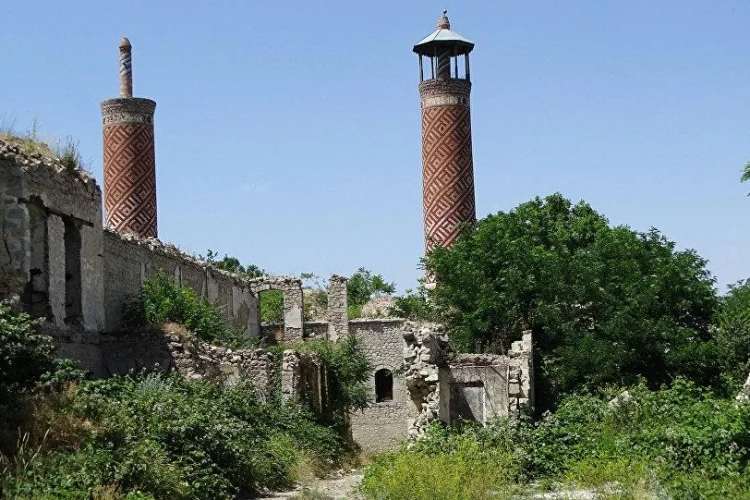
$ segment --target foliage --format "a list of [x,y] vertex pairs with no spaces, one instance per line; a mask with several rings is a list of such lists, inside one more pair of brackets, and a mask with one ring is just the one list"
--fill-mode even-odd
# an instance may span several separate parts
[[[671,387],[652,392],[642,384],[628,389],[630,398],[621,398],[618,404],[607,403],[611,396],[620,391],[609,390],[607,395],[582,394],[565,397],[554,413],[546,413],[538,423],[500,420],[485,428],[465,425],[461,429],[433,426],[423,440],[380,463],[365,475],[366,492],[376,491],[370,498],[396,498],[370,484],[375,478],[384,481],[401,468],[419,474],[413,467],[424,457],[449,459],[466,441],[474,443],[476,454],[495,453],[508,455],[516,483],[527,484],[532,481],[549,483],[560,482],[576,486],[611,488],[615,479],[622,492],[616,498],[635,498],[637,492],[649,492],[653,495],[666,491],[674,499],[713,498],[750,498],[750,404],[738,404],[730,399],[723,399],[685,379],[677,378]],[[482,475],[484,465],[478,462],[476,469],[463,473]],[[430,473],[436,482],[445,472],[438,469]]]
[[366,355],[360,342],[355,335],[351,334],[336,343],[325,341],[312,341],[297,346],[300,351],[314,353],[326,368],[327,372],[328,392],[327,412],[326,417],[341,432],[345,432],[348,424],[348,412],[364,409],[370,401],[370,396],[367,385],[372,370],[372,366]]
[[88,498],[92,491],[109,489],[132,498],[187,499],[233,498],[238,494],[248,494],[260,487],[276,488],[289,485],[294,479],[294,467],[303,455],[325,463],[335,460],[341,450],[342,440],[331,429],[316,424],[311,414],[297,404],[282,406],[261,402],[248,382],[225,389],[210,382],[189,382],[178,375],[151,374],[83,382],[76,393],[58,412],[57,419],[74,417],[89,422],[89,431],[84,441],[72,451],[49,447],[25,470],[21,481],[10,481],[23,497]]
[[347,296],[349,308],[349,318],[357,318],[361,316],[362,306],[374,297],[382,295],[389,295],[395,292],[395,285],[386,281],[380,274],[374,275],[368,270],[361,266],[349,279],[347,283]]
[[283,302],[283,291],[272,289],[270,290],[262,291],[259,296],[261,321],[265,323],[280,323],[284,321]]
[[413,320],[434,321],[439,320],[439,314],[433,303],[429,299],[428,291],[425,285],[425,279],[420,279],[416,290],[407,289],[405,295],[394,297],[394,304],[388,311],[389,316],[399,317]]
[[8,301],[0,301],[0,403],[7,402],[8,398],[14,393],[30,386],[38,380],[43,373],[51,371],[54,367],[53,346],[52,339],[48,336],[40,334],[38,330],[41,320],[32,319],[28,314],[22,313],[16,314],[13,310],[15,303]]
[[265,276],[267,275],[266,271],[254,265],[250,264],[245,266],[235,257],[225,254],[222,260],[217,260],[218,253],[208,249],[206,257],[200,256],[203,259],[210,264],[222,270],[236,274],[244,275],[245,277],[252,278]]
[[467,436],[457,436],[450,440],[450,449],[435,454],[423,448],[410,450],[404,446],[399,453],[385,455],[378,458],[375,463],[366,469],[361,488],[368,498],[395,500],[474,500],[494,498],[516,498],[512,495],[519,489],[513,485],[514,473],[514,465],[509,454],[501,450],[484,447],[476,441]]
[[87,170],[79,147],[79,143],[69,136],[62,139],[50,139],[41,135],[39,131],[39,127],[36,119],[33,119],[26,131],[21,132],[15,131],[15,120],[0,120],[0,139],[18,146],[21,152],[28,155],[38,154],[45,157],[56,158],[68,169],[78,169]]
[[[0,414],[6,413],[2,405],[10,404],[19,393],[35,387],[54,388],[68,381],[81,378],[84,374],[72,361],[54,358],[54,346],[51,337],[40,333],[39,328],[41,320],[31,318],[27,313],[14,313],[15,301],[0,301]],[[4,420],[0,418],[0,428]]]
[[[743,182],[750,181],[750,162],[744,166],[743,171],[741,178],[742,183]],[[750,194],[747,195],[750,196]]]
[[[461,350],[504,352],[524,329],[533,329],[536,344],[539,392],[554,397],[585,387],[592,388],[608,383],[631,384],[640,374],[654,387],[679,375],[689,375],[705,382],[715,375],[715,345],[711,343],[709,323],[719,302],[705,261],[691,250],[681,251],[654,229],[642,234],[623,226],[611,227],[606,219],[583,201],[575,205],[557,193],[544,199],[537,198],[510,211],[488,216],[473,227],[467,227],[451,249],[437,247],[425,259],[426,268],[435,274],[438,285],[431,295],[453,333],[451,338]],[[552,402],[541,402],[543,408]]]
[[745,381],[750,371],[750,280],[745,280],[730,286],[729,293],[723,298],[716,320],[716,340],[720,350],[720,357],[723,372],[735,387]]
[[127,328],[172,322],[177,323],[193,333],[200,339],[210,343],[234,346],[242,344],[243,340],[241,333],[229,325],[219,309],[210,301],[201,297],[191,288],[176,284],[173,278],[167,275],[162,269],[144,280],[141,291],[137,295],[127,298],[123,310],[123,324]]

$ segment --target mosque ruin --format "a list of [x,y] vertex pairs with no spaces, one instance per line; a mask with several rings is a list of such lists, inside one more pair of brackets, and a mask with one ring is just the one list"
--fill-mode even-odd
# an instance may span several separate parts
[[[0,298],[17,297],[24,311],[44,319],[43,330],[54,338],[60,355],[77,360],[97,378],[157,365],[195,379],[214,373],[251,378],[261,392],[271,390],[271,358],[262,350],[232,350],[202,344],[189,351],[178,332],[124,331],[121,311],[127,297],[138,292],[145,278],[160,269],[216,304],[234,326],[241,328],[249,339],[262,335],[259,294],[267,289],[283,291],[284,322],[280,342],[291,345],[322,338],[335,342],[350,334],[358,337],[372,363],[370,407],[351,416],[352,437],[365,449],[379,451],[393,448],[409,436],[418,437],[431,422],[470,419],[483,424],[496,417],[514,417],[533,408],[532,338],[528,331],[507,355],[451,354],[444,329],[440,325],[418,324],[397,318],[349,320],[347,313],[347,279],[339,276],[329,278],[327,321],[306,322],[303,313],[302,282],[293,276],[248,278],[225,272],[158,239],[154,113],[156,102],[133,96],[131,43],[124,38],[120,45],[120,97],[101,102],[104,150],[104,194],[94,178],[53,158],[24,154],[16,145],[0,141],[0,220],[3,230],[3,246],[0,250]],[[444,12],[434,31],[412,48],[419,56],[422,133],[424,225],[426,248],[452,244],[461,223],[475,220],[475,209],[469,101],[470,88],[469,55],[475,44],[452,31]],[[284,352],[281,370],[282,398],[304,395],[319,409],[325,404],[326,390],[322,366],[291,348]]]

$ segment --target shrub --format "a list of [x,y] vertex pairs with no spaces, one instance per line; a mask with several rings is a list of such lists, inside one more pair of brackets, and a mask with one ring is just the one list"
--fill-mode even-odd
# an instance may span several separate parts
[[53,356],[54,346],[50,337],[39,333],[39,327],[41,320],[32,319],[28,314],[14,312],[15,303],[8,301],[0,301],[0,404],[6,403],[12,394],[31,386],[46,372],[51,372],[55,366],[55,361]]
[[[533,480],[599,488],[617,498],[660,495],[665,491],[675,499],[714,498],[750,498],[750,405],[719,397],[687,380],[678,377],[671,387],[651,392],[643,384],[629,389],[630,398],[613,405],[609,403],[610,396],[585,394],[569,396],[563,399],[555,412],[546,414],[537,422],[500,420],[485,428],[464,426],[460,429],[433,426],[424,439],[378,463],[373,472],[366,473],[366,490],[374,498],[401,498],[389,496],[386,490],[378,490],[376,482],[382,481],[386,488],[399,488],[387,482],[388,474],[397,474],[408,463],[416,464],[414,456],[449,459],[467,441],[475,444],[475,454],[502,453],[512,465],[513,479],[522,484]],[[484,464],[478,463],[475,470],[462,472],[459,483],[472,474],[482,475]],[[436,481],[442,481],[441,471],[419,462]]]
[[341,453],[342,441],[334,431],[315,423],[313,416],[302,407],[294,404],[283,407],[259,401],[252,386],[245,382],[224,389],[209,382],[189,382],[178,375],[150,374],[82,382],[76,395],[60,408],[58,418],[68,415],[91,422],[88,435],[74,452],[51,447],[43,450],[43,457],[25,471],[22,480],[12,484],[27,497],[74,498],[89,497],[94,490],[116,492],[120,495],[137,495],[141,498],[175,499],[232,498],[239,494],[248,495],[258,488],[280,488],[293,483],[296,464],[303,458],[327,465]]
[[328,397],[325,419],[330,423],[343,435],[348,429],[348,412],[365,408],[370,401],[370,394],[366,384],[369,380],[372,367],[358,339],[351,333],[337,344],[326,341],[313,341],[297,346],[301,351],[315,353],[326,368],[328,387],[327,391]]
[[511,498],[518,489],[514,484],[514,467],[510,455],[502,450],[485,447],[468,436],[458,436],[450,440],[450,449],[437,453],[428,453],[422,448],[412,449],[403,448],[398,453],[381,456],[365,472],[361,488],[368,498],[395,500],[450,500],[502,498]]
[[230,325],[215,304],[200,296],[190,288],[176,284],[173,278],[167,275],[162,269],[144,280],[141,291],[135,296],[127,298],[123,312],[123,323],[126,328],[173,322],[181,325],[204,341],[216,344],[224,344],[232,346],[241,345],[244,341],[241,333]]

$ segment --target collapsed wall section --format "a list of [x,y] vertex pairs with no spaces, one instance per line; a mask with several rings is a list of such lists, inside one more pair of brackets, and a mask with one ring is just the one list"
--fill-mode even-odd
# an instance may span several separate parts
[[200,380],[210,378],[221,380],[231,385],[242,379],[250,380],[263,398],[269,398],[273,389],[273,379],[274,361],[269,353],[260,349],[249,349],[235,350],[211,345],[197,340],[178,325],[169,324],[162,327],[102,336],[101,343],[103,368],[106,376],[122,375],[143,370],[150,371],[155,370],[164,372],[173,371],[181,374],[190,380]]

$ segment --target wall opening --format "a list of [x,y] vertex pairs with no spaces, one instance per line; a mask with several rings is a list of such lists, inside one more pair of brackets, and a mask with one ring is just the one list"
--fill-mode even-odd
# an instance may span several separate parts
[[24,310],[33,317],[51,319],[52,315],[49,297],[49,264],[47,214],[46,210],[40,200],[33,200],[27,206],[29,217],[29,239],[30,255],[28,280],[23,290],[22,301]]
[[267,289],[258,292],[258,307],[259,311],[258,316],[261,327],[261,333],[264,338],[270,339],[282,340],[284,336],[284,295],[282,290],[278,289]]
[[75,325],[82,323],[82,291],[81,268],[81,239],[80,222],[74,220],[69,218],[64,218],[65,281],[65,323]]
[[376,402],[393,401],[393,376],[391,371],[387,369],[381,369],[375,372],[375,386]]
[[460,424],[461,421],[471,421],[483,424],[485,423],[485,412],[484,408],[485,398],[484,384],[481,382],[471,382],[467,383],[450,383],[449,416],[451,424]]

